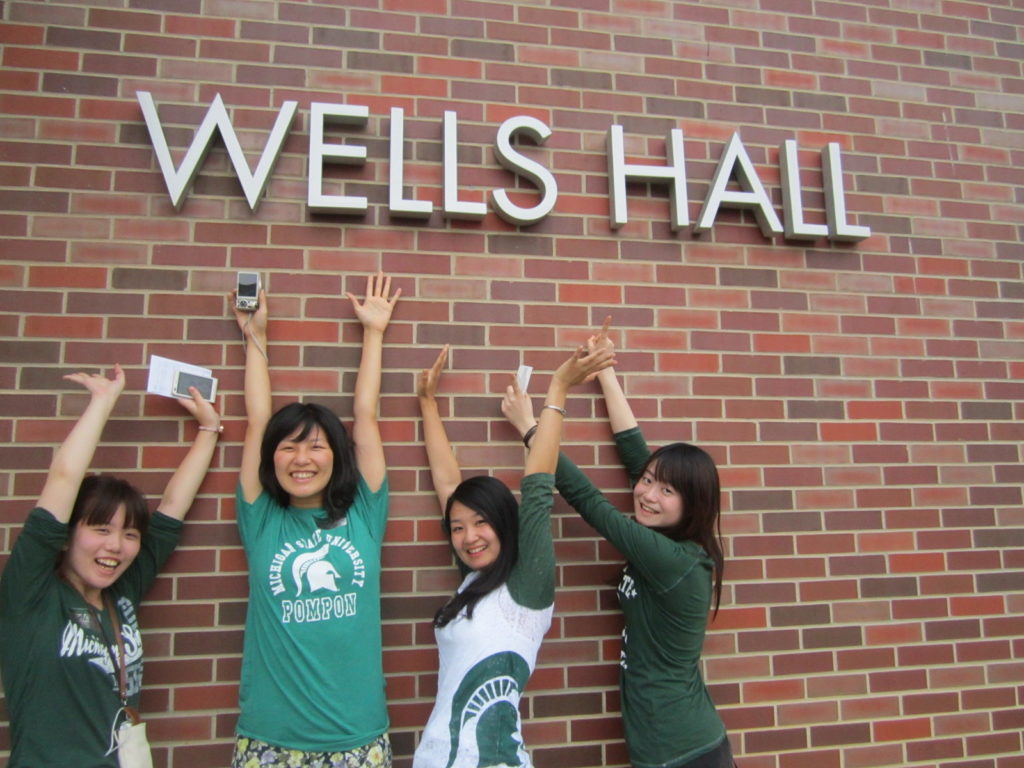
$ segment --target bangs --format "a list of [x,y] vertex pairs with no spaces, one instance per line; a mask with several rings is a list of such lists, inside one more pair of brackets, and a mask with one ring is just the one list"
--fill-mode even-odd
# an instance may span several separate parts
[[314,429],[318,429],[334,452],[338,450],[336,434],[331,429],[336,423],[340,428],[340,423],[334,414],[313,404],[292,403],[279,410],[267,424],[262,448],[265,452],[264,459],[270,458],[281,442],[290,439],[298,442],[306,439]]
[[687,488],[692,480],[690,466],[682,456],[682,451],[673,451],[670,445],[667,450],[662,450],[654,454],[645,469],[653,477],[656,482],[670,486],[678,493],[685,497]]
[[650,472],[656,481],[670,486],[684,496],[696,496],[702,498],[719,493],[719,481],[717,469],[711,456],[701,448],[687,443],[678,442],[664,446],[653,453],[644,468],[645,472]]
[[[277,441],[277,445],[287,440],[298,442],[304,441],[314,429],[320,427],[319,423],[309,414],[305,419],[301,420],[298,424],[286,433]],[[326,432],[322,428],[320,432]]]
[[288,507],[290,498],[276,477],[274,459],[278,446],[286,439],[304,441],[316,428],[333,453],[333,464],[329,482],[323,493],[323,505],[327,517],[317,520],[321,528],[330,528],[343,518],[355,498],[359,477],[352,441],[337,415],[325,406],[315,403],[293,402],[279,409],[267,422],[260,448],[260,463],[258,474],[261,485],[279,506]]
[[124,527],[137,529],[141,534],[145,534],[150,518],[150,513],[144,497],[136,488],[126,481],[107,475],[97,475],[85,478],[80,488],[69,521],[69,526],[80,524],[91,526],[105,525],[111,522],[119,508],[123,507],[125,511]]

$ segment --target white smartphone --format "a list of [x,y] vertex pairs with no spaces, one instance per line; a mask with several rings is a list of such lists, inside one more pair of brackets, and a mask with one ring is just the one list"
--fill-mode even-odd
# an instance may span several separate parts
[[174,396],[191,399],[191,395],[188,390],[189,387],[195,387],[204,399],[212,402],[215,398],[217,381],[213,378],[178,370],[176,372],[172,392]]
[[516,375],[519,388],[522,392],[526,392],[528,387],[533,368],[530,366],[524,365],[520,365]]
[[236,298],[235,303],[236,308],[243,311],[252,312],[257,311],[259,304],[259,295],[261,287],[260,273],[256,272],[239,272],[237,276]]

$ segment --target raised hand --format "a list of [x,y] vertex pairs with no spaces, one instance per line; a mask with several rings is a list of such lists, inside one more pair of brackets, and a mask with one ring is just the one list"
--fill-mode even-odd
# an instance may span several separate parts
[[[608,331],[612,318],[609,314],[605,318],[600,331],[592,335],[588,338],[587,345],[588,351],[593,352],[602,349],[606,349],[614,352],[615,348],[608,334]],[[614,376],[614,370],[609,366],[602,370],[608,371],[605,376]],[[598,378],[600,371],[590,375],[587,380],[588,381]]]
[[614,365],[615,363],[614,349],[606,344],[588,352],[581,345],[554,373],[555,380],[561,382],[565,388],[569,388],[592,379],[599,372]]
[[235,305],[236,291],[231,291],[227,296],[229,306],[244,337],[254,336],[261,341],[266,339],[266,335],[268,319],[268,309],[265,291],[261,289],[259,295],[259,306],[255,311],[251,312],[237,309]]
[[612,319],[611,315],[607,315],[604,320],[600,331],[590,336],[587,343],[588,350],[592,352],[598,349],[608,348],[614,351],[614,345],[609,337],[608,332]]
[[523,435],[536,424],[530,395],[520,389],[517,375],[511,374],[511,383],[506,389],[501,405],[501,411],[512,425]]
[[434,363],[430,369],[423,369],[417,377],[416,384],[416,393],[419,398],[428,399],[433,399],[436,395],[438,385],[441,374],[446,364],[449,346],[445,344]]
[[64,379],[81,385],[88,390],[94,399],[106,399],[112,402],[116,400],[123,390],[125,383],[125,375],[119,364],[115,364],[113,368],[113,379],[108,378],[103,373],[93,374],[78,372],[63,376]]
[[125,385],[125,376],[121,366],[114,364],[112,379],[101,373],[93,374],[82,372],[65,375],[65,379],[81,385],[91,393],[90,401],[67,437],[54,454],[37,506],[44,508],[62,522],[67,522],[70,517],[75,498],[99,442],[102,431],[115,404]]
[[346,296],[350,299],[356,315],[366,330],[384,331],[389,323],[394,306],[401,294],[401,287],[391,297],[391,277],[379,271],[376,276],[371,275],[367,277],[366,297],[361,305],[351,292],[346,292]]

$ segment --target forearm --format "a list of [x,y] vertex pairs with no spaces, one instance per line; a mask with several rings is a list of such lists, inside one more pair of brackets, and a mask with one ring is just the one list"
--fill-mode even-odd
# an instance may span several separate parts
[[603,498],[603,494],[593,484],[583,471],[563,453],[558,458],[555,478],[556,486],[561,496],[579,513],[590,522],[588,515],[593,503]]
[[272,394],[267,356],[269,352],[265,332],[254,339],[246,336],[246,361],[244,385],[244,396],[247,419],[247,425],[243,446],[239,478],[243,488],[245,500],[253,502],[260,493],[261,485],[259,481],[260,449],[265,430],[271,416],[272,406]]
[[357,424],[362,420],[376,421],[379,404],[382,373],[383,332],[374,329],[364,328],[360,365],[358,370],[353,403],[353,417]]
[[461,469],[451,447],[435,398],[431,397],[420,397],[419,401],[422,417],[424,441],[434,488],[442,507],[446,504],[448,498],[461,481]]
[[268,357],[269,352],[266,334],[253,335],[251,331],[246,335],[246,358],[244,388],[244,398],[248,423],[251,429],[254,425],[261,431],[271,416],[272,408],[272,393]]
[[518,604],[540,610],[552,604],[554,596],[555,568],[555,558],[551,532],[550,513],[553,501],[552,490],[552,478],[545,474],[536,474],[524,477],[521,488],[518,543],[519,547],[518,560],[508,580],[509,591]]
[[526,475],[540,472],[554,474],[559,452],[564,411],[568,388],[567,384],[554,376],[550,385],[538,422],[538,428],[531,441],[524,471]]
[[209,427],[198,430],[192,445],[185,458],[174,473],[166,486],[158,508],[163,514],[182,521],[189,511],[206,474],[213,457],[218,440],[219,432],[218,428]]
[[37,505],[49,510],[60,522],[66,522],[70,517],[72,507],[80,485],[89,467],[104,428],[116,402],[116,398],[103,398],[93,397],[65,440],[54,454],[43,489]]
[[380,392],[383,331],[365,328],[360,366],[357,375],[353,406],[353,435],[356,459],[359,470],[370,489],[376,491],[384,480],[386,473],[386,463],[378,421],[378,413]]
[[613,433],[618,433],[637,426],[637,422],[619,381],[613,368],[607,368],[599,373],[597,377],[603,393],[609,417],[609,422]]
[[65,440],[56,452],[51,463],[50,472],[67,476],[83,477],[88,468],[104,428],[115,405],[115,400],[100,400],[93,398]]

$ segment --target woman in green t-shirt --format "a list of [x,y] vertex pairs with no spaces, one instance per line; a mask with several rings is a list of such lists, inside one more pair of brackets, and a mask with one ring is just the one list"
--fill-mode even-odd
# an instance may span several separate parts
[[[612,367],[597,373],[619,454],[633,484],[633,520],[621,514],[566,456],[559,457],[555,483],[560,493],[585,520],[627,557],[627,563],[617,592],[625,617],[620,665],[621,706],[627,747],[634,768],[731,768],[734,764],[727,734],[701,676],[699,664],[709,611],[720,603],[724,562],[719,534],[720,492],[717,468],[704,450],[686,443],[674,443],[650,453]],[[506,412],[512,424],[528,437],[535,420],[528,397],[516,400]],[[601,332],[590,338],[589,348],[611,350],[607,319]]]
[[114,734],[136,717],[143,673],[143,648],[137,617],[139,604],[177,544],[184,519],[209,467],[220,431],[220,415],[192,386],[190,399],[178,400],[198,422],[193,443],[164,489],[157,511],[151,515],[143,495],[125,480],[104,474],[86,476],[99,440],[125,384],[125,373],[115,364],[112,377],[81,372],[64,377],[89,391],[88,405],[52,459],[42,491],[14,545],[0,581],[0,663],[11,722],[10,768],[73,766],[84,768],[117,768],[117,752],[111,748]]
[[317,403],[291,402],[274,412],[269,367],[267,295],[261,291],[256,311],[233,310],[247,347],[244,394],[247,420],[236,499],[238,525],[249,568],[249,589],[240,686],[240,711],[232,767],[278,768],[345,766],[386,768],[392,764],[382,662],[380,599],[381,550],[387,518],[388,484],[383,446],[377,416],[381,382],[383,338],[401,290],[391,291],[391,278],[380,273],[368,277],[364,302],[346,294],[362,329],[362,349],[353,398],[351,436],[331,410]]

